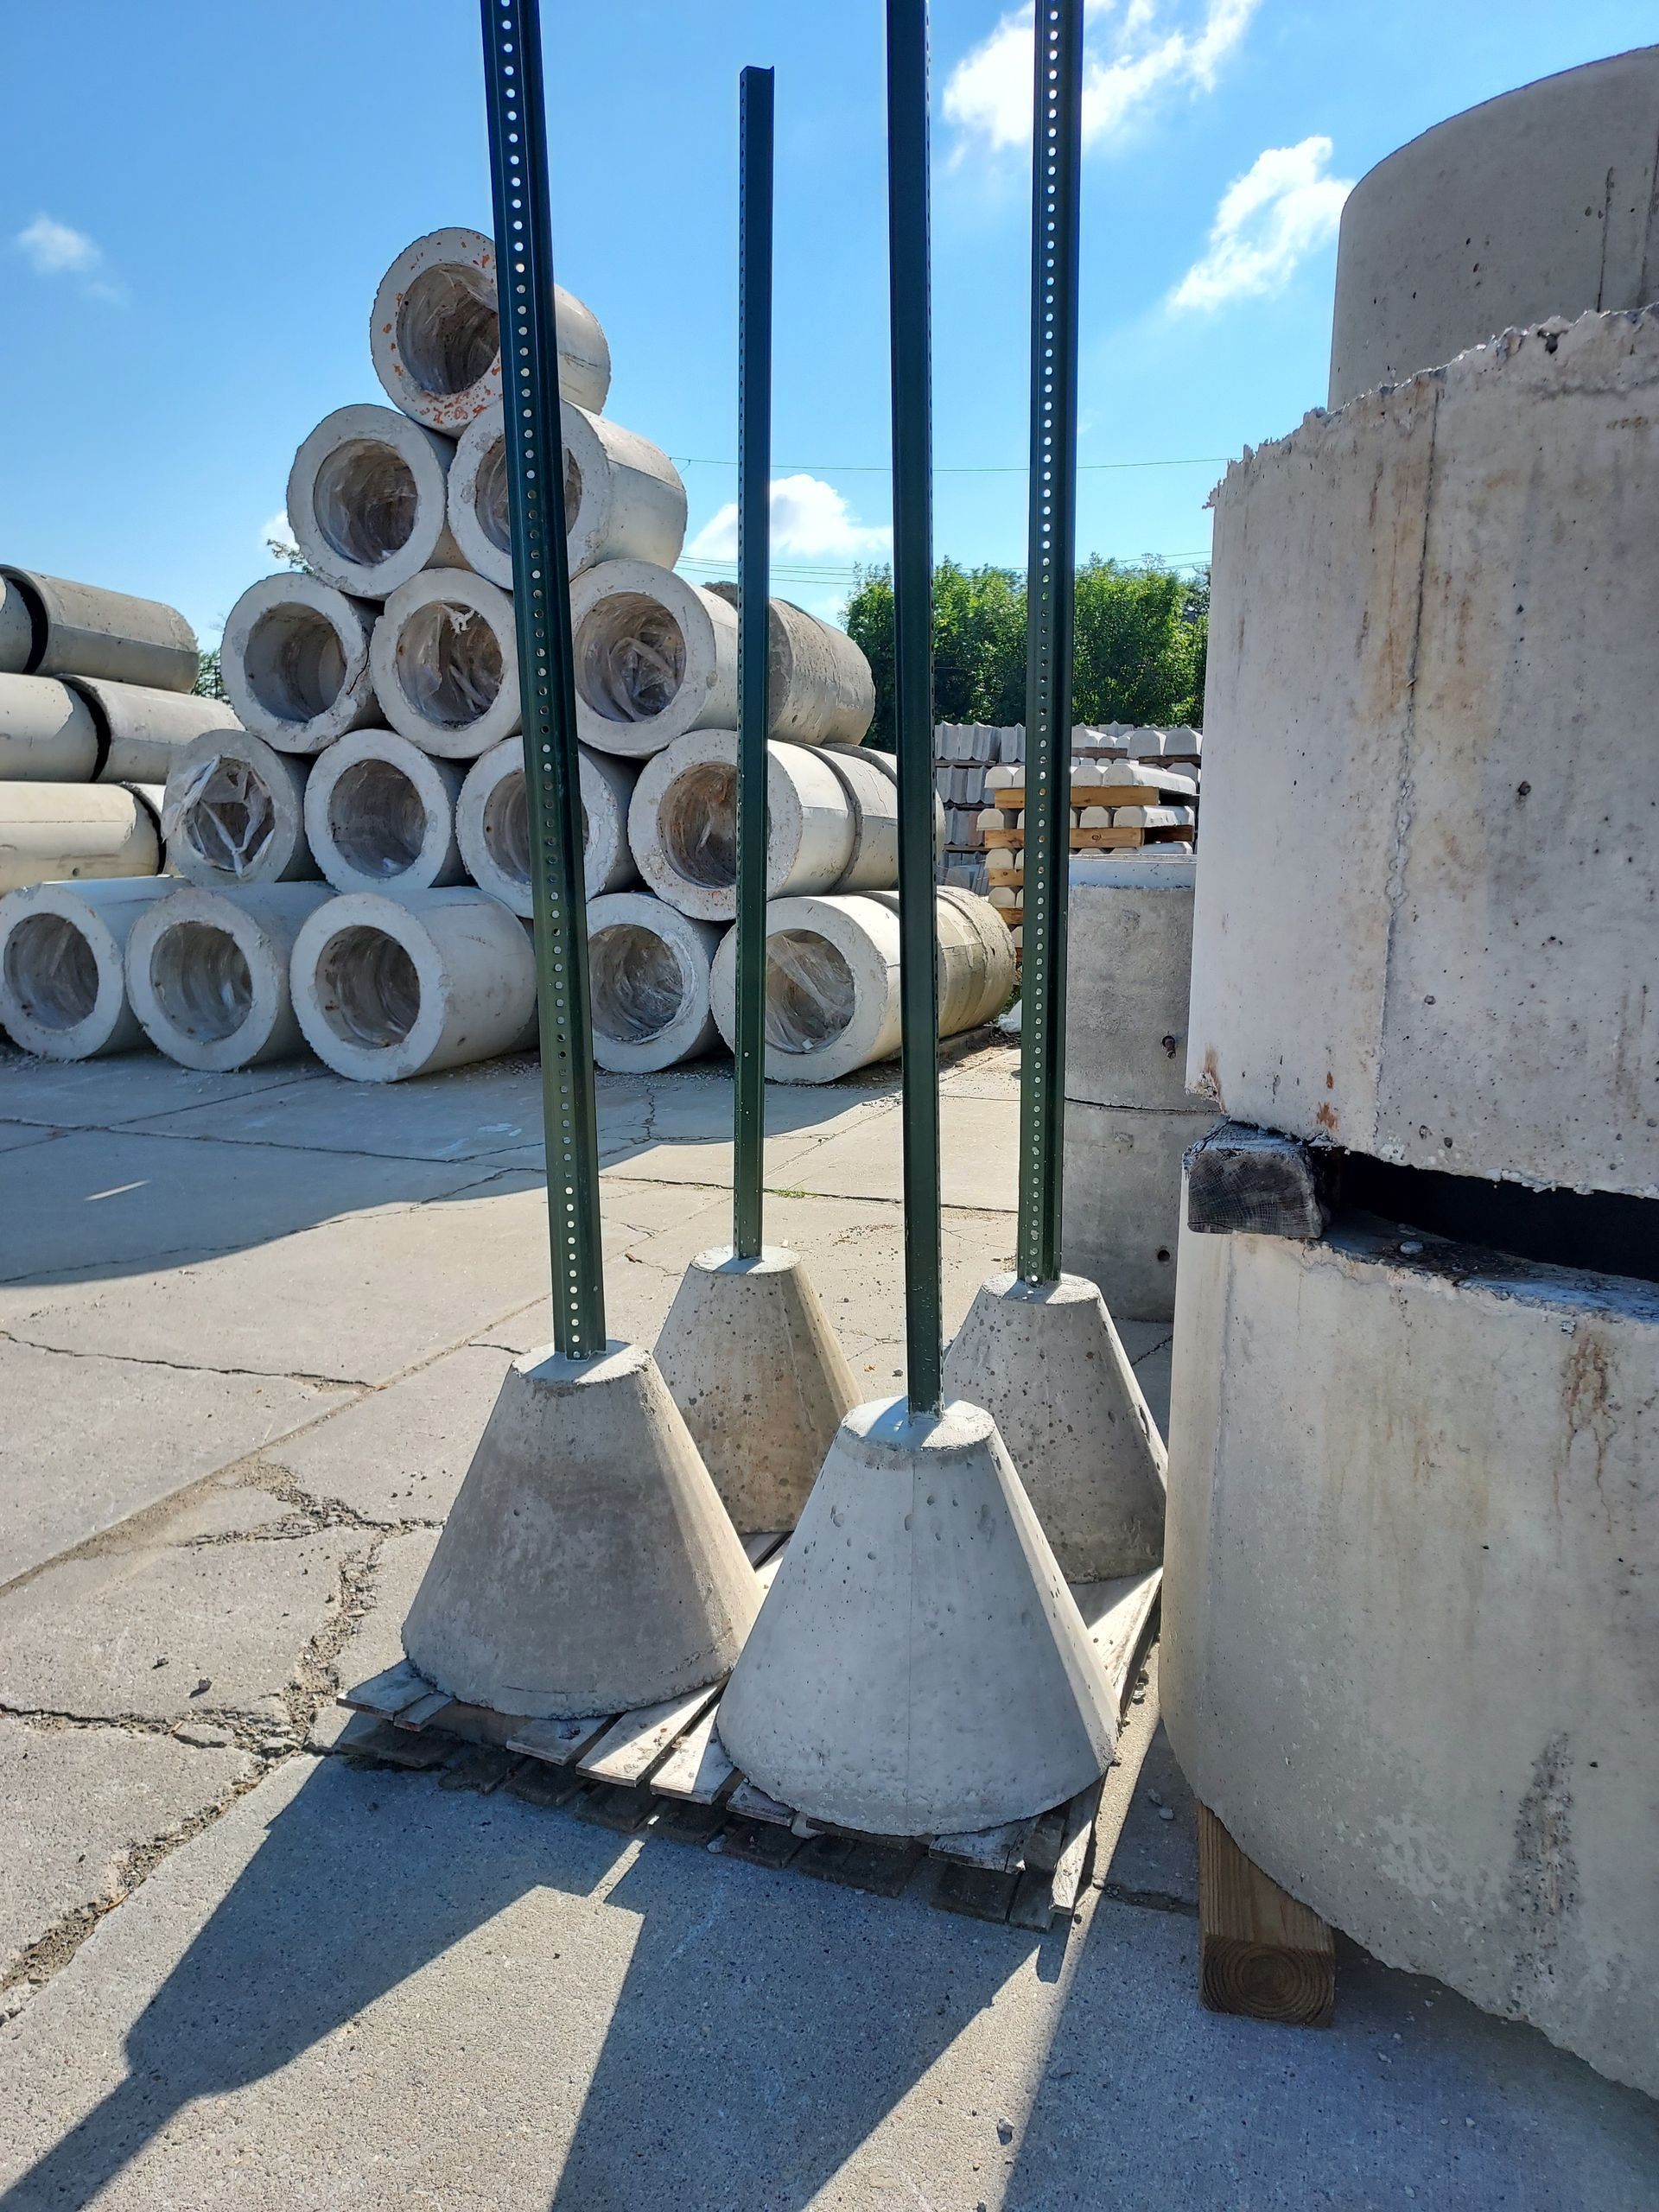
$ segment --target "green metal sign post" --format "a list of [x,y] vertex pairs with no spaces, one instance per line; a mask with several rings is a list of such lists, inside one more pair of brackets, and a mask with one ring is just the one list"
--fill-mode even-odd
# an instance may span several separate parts
[[774,76],[770,68],[747,67],[740,79],[739,653],[734,1077],[734,1253],[738,1259],[758,1259],[763,1248],[764,1108],[769,694],[769,556],[772,378]]
[[1066,931],[1070,868],[1070,785],[1074,602],[1081,106],[1084,0],[1038,0],[1035,9],[1030,468],[1027,601],[1027,658],[1019,1274],[1030,1285],[1054,1282],[1059,1275],[1065,1052]]
[[887,0],[888,169],[893,509],[894,687],[899,785],[903,1141],[908,1402],[913,1414],[936,1414],[942,1405],[942,1323],[936,886],[932,766],[933,737],[928,32],[927,0]]
[[541,40],[537,0],[481,0],[489,147],[493,181],[506,454],[534,909],[555,1339],[565,1357],[585,1361],[604,1351],[606,1338],[579,763],[563,486],[563,465]]

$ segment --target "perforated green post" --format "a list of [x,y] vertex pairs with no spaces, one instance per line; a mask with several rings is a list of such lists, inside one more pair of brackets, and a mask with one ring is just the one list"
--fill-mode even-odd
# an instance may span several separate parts
[[740,79],[739,663],[734,1074],[734,1250],[738,1258],[758,1258],[763,1245],[763,1199],[766,926],[768,825],[766,799],[769,712],[769,575],[773,188],[773,72],[748,67]]
[[942,1402],[942,1327],[936,881],[934,844],[928,76],[927,0],[887,0],[888,169],[893,499],[894,692],[899,775],[903,1140],[908,1401],[913,1414],[937,1413]]
[[1035,8],[1030,454],[1021,1088],[1018,1266],[1030,1284],[1053,1282],[1060,1268],[1065,1042],[1066,931],[1070,863],[1070,780],[1074,618],[1080,136],[1084,0],[1038,0]]
[[558,1351],[574,1360],[597,1357],[606,1341],[579,766],[563,485],[563,469],[541,40],[537,0],[481,0],[488,133],[493,194],[505,428],[531,864],[555,1334]]

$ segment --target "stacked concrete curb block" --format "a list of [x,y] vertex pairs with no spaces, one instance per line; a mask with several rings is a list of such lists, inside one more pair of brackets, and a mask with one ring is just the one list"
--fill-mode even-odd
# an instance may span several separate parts
[[1064,1243],[1066,1267],[1099,1286],[1110,1314],[1121,1319],[1167,1321],[1173,1317],[1183,1154],[1214,1119],[1212,1111],[1186,1093],[1187,1017],[1196,861],[1147,853],[1076,856],[1072,863],[1069,906]]

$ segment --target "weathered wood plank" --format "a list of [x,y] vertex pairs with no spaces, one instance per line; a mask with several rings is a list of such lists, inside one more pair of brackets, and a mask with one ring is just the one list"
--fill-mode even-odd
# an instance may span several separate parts
[[1335,1953],[1333,1932],[1319,1916],[1298,1902],[1246,1856],[1210,1808],[1198,1805],[1198,1867],[1201,1998],[1207,2009],[1287,2024],[1330,2026],[1334,2015]]
[[718,1701],[718,1685],[621,1715],[581,1753],[576,1764],[590,1777],[619,1785],[642,1783],[664,1761],[686,1728]]
[[945,1910],[994,1923],[1005,1923],[1021,1876],[1011,1872],[995,1872],[941,1861],[933,1901]]
[[1014,1871],[1023,1863],[1026,1847],[1038,1822],[1034,1818],[1012,1821],[982,1831],[935,1835],[929,1847],[932,1857],[962,1866],[1001,1872]]
[[695,1804],[713,1805],[736,1783],[736,1770],[715,1735],[716,1707],[711,1706],[680,1738],[652,1778],[653,1787],[660,1795]]
[[1186,1218],[1189,1230],[1205,1234],[1251,1233],[1306,1241],[1322,1237],[1329,1217],[1320,1199],[1318,1156],[1313,1148],[1294,1139],[1242,1122],[1224,1120],[1186,1152]]
[[440,1787],[448,1789],[470,1789],[482,1795],[491,1794],[506,1782],[521,1763],[519,1757],[494,1745],[464,1743],[448,1762],[440,1778]]
[[442,1764],[451,1757],[455,1748],[453,1739],[441,1736],[400,1731],[393,1722],[372,1719],[373,1737],[360,1739],[351,1745],[353,1755],[417,1771]]
[[406,1731],[417,1732],[423,1730],[451,1704],[452,1700],[443,1693],[430,1692],[402,1709],[393,1717],[392,1726]]
[[794,1808],[784,1805],[745,1777],[738,1782],[727,1801],[729,1814],[735,1818],[789,1827],[792,1826],[796,1819]]
[[352,1689],[340,1693],[336,1701],[347,1708],[390,1719],[421,1699],[431,1694],[431,1685],[406,1659]]
[[735,1856],[748,1862],[776,1869],[788,1866],[803,1848],[803,1841],[788,1828],[767,1821],[732,1820],[709,1847],[723,1854]]
[[574,1719],[547,1719],[528,1722],[510,1738],[505,1748],[555,1765],[571,1764],[596,1738],[612,1725],[613,1715]]

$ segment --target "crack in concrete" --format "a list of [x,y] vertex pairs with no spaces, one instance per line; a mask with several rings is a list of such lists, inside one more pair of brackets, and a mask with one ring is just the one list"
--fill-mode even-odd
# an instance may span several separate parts
[[103,1359],[183,1373],[215,1375],[259,1380],[283,1380],[346,1392],[363,1393],[377,1387],[370,1379],[330,1376],[307,1370],[284,1370],[174,1360],[154,1355],[141,1355],[92,1348],[54,1344],[24,1336],[13,1329],[0,1327],[0,1341],[69,1359]]
[[[385,1538],[379,1537],[364,1555],[349,1554],[339,1565],[333,1616],[306,1643],[283,1688],[276,1694],[284,1720],[224,1708],[169,1719],[149,1715],[94,1716],[0,1706],[0,1714],[35,1726],[112,1729],[167,1737],[194,1748],[232,1748],[245,1754],[251,1765],[210,1804],[152,1838],[129,1847],[119,1859],[109,1896],[74,1907],[22,1950],[0,1979],[0,2022],[12,2017],[70,1962],[101,1920],[124,1903],[174,1852],[208,1828],[277,1767],[304,1751],[318,1712],[339,1690],[337,1661],[357,1627],[373,1607],[375,1577]],[[230,1732],[228,1745],[194,1745],[177,1730],[203,1722]]]

